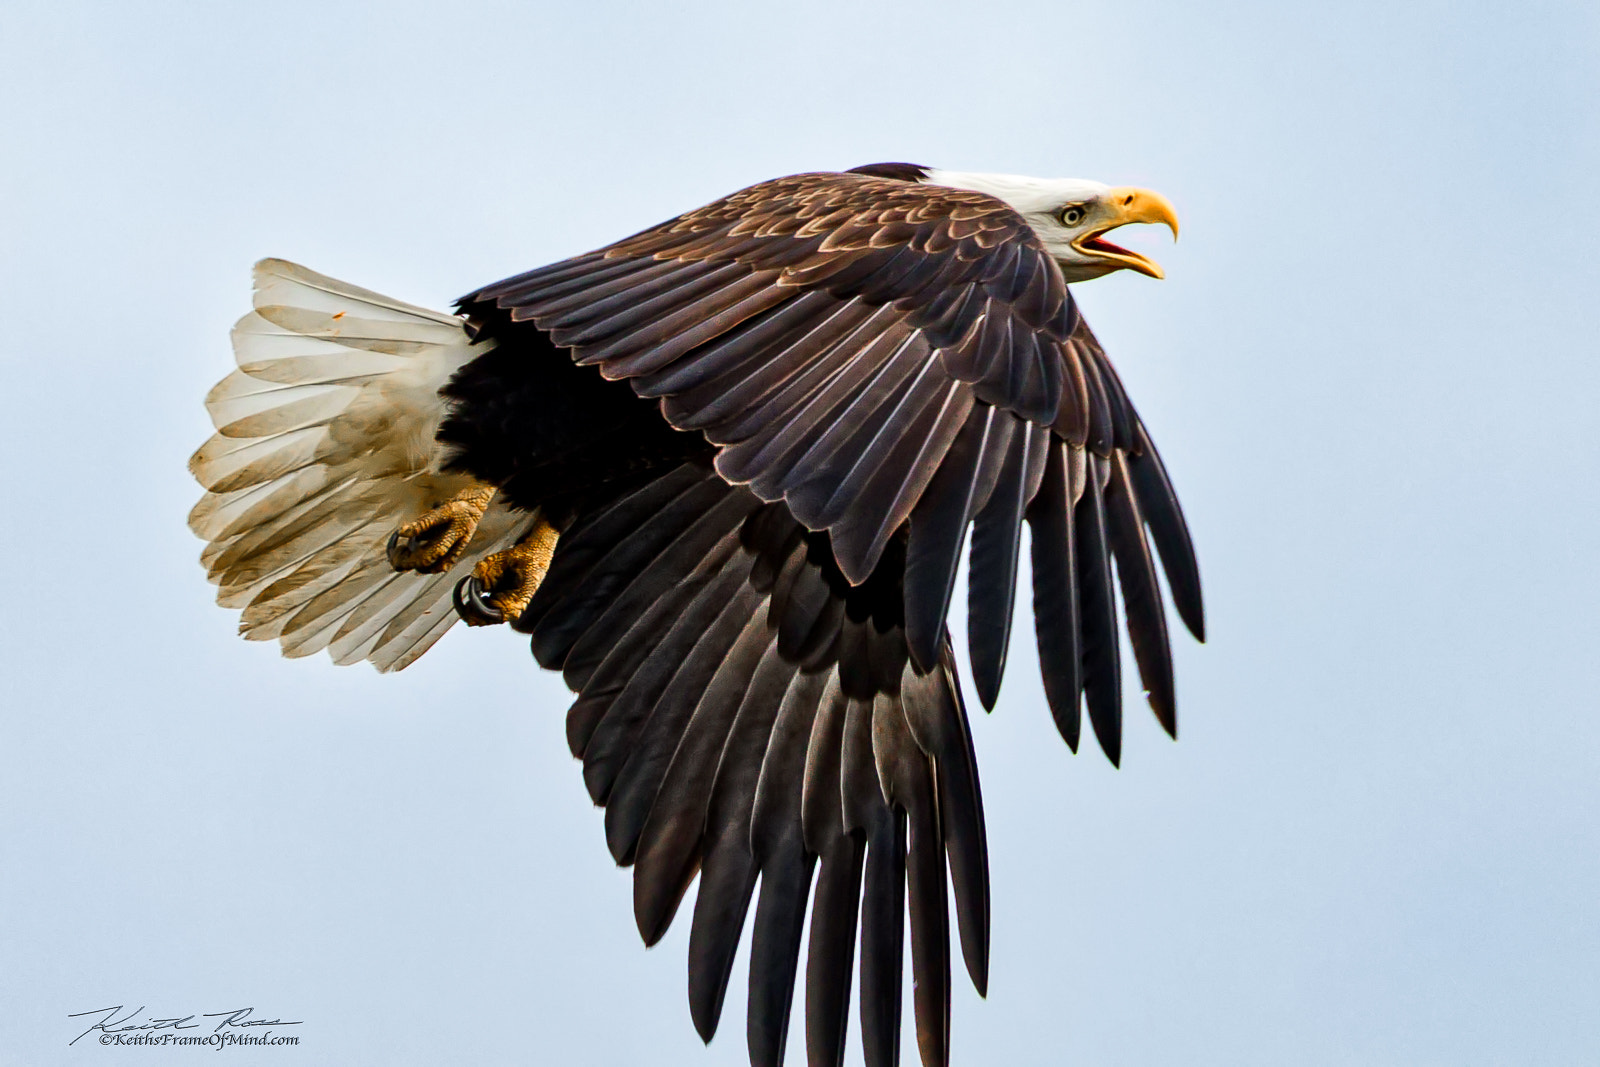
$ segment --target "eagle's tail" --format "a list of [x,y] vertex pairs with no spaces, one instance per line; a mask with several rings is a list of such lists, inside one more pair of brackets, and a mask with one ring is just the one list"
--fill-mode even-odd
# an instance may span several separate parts
[[446,411],[438,390],[460,366],[483,350],[471,345],[458,318],[402,303],[272,258],[255,266],[254,310],[236,324],[232,337],[238,369],[213,387],[205,403],[218,432],[190,458],[190,470],[207,491],[188,516],[191,530],[209,542],[200,557],[224,607],[243,608],[239,631],[250,640],[277,639],[286,656],[305,656],[327,647],[336,664],[369,659],[381,672],[403,668],[427,650],[455,622],[452,587],[484,555],[512,546],[534,519],[491,503],[462,559],[442,574],[397,573],[385,558],[385,543],[395,528],[472,485],[464,475],[441,473],[435,433]]

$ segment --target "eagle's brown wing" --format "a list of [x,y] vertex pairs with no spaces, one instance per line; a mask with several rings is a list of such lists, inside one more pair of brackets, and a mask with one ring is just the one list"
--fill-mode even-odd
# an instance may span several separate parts
[[[1003,673],[1022,523],[1034,502],[1053,453],[1064,477],[1092,468],[1098,476],[1070,486],[1073,501],[1093,481],[1091,551],[1100,554],[1079,578],[1092,605],[1109,604],[1109,550],[1147,599],[1145,523],[1155,532],[1179,612],[1198,637],[1203,629],[1197,569],[1181,514],[1137,416],[1098,344],[1082,322],[1058,269],[1023,218],[1002,202],[982,193],[853,174],[820,173],[762,183],[593,253],[507,279],[462,299],[467,314],[487,305],[545,332],[576,359],[660,402],[666,421],[718,445],[717,472],[766,501],[781,500],[806,528],[828,532],[839,567],[856,584],[869,576],[892,535],[909,521],[905,623],[911,657],[924,670],[933,667],[967,529],[972,528],[968,633],[978,693],[991,708]],[[1143,613],[1134,633],[1153,706],[1170,731],[1174,717],[1164,628],[1145,625]],[[1058,603],[1037,614],[1046,661],[1058,661],[1075,636]],[[1058,715],[1071,716],[1077,687],[1063,674],[1051,687]],[[1067,559],[1059,538],[1039,551]],[[1035,595],[1065,592],[1061,579]]]
[[1158,547],[1181,616],[1200,635],[1199,577],[1182,517],[1153,447],[1052,262],[1020,215],[986,195],[861,175],[813,173],[762,184],[601,250],[507,280],[465,297],[462,311],[500,331],[531,330],[659,405],[670,426],[703,435],[712,452],[588,506],[563,533],[546,582],[522,619],[541,664],[560,669],[580,696],[568,716],[569,737],[619,863],[635,863],[635,917],[647,942],[660,937],[697,870],[701,878],[690,942],[690,1006],[702,1036],[712,1034],[755,881],[762,880],[752,951],[750,1043],[754,1063],[780,1056],[804,913],[818,856],[808,975],[808,1044],[817,1063],[842,1056],[857,899],[861,906],[862,1029],[870,1063],[897,1063],[902,914],[909,903],[918,1036],[925,1063],[944,1063],[948,1047],[949,968],[943,863],[948,860],[964,957],[980,992],[987,985],[988,871],[976,768],[944,625],[963,544],[971,527],[968,635],[978,694],[991,707],[1003,674],[1024,520],[1031,524],[1035,618],[1048,699],[1062,736],[1076,749],[1081,701],[1109,758],[1120,758],[1121,706],[1112,564],[1115,559],[1135,654],[1158,719],[1175,730],[1170,654],[1150,540]]

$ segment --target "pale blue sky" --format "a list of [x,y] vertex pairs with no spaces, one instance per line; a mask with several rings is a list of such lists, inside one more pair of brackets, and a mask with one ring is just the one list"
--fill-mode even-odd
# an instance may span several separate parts
[[122,1003],[182,1014],[253,1005],[304,1022],[301,1047],[249,1058],[295,1064],[744,1064],[742,961],[716,1042],[701,1048],[684,1005],[686,922],[646,953],[562,733],[566,693],[511,633],[458,631],[400,676],[297,660],[234,638],[235,615],[214,606],[183,517],[197,493],[183,462],[209,431],[200,398],[230,364],[226,330],[248,305],[249,264],[267,254],[436,308],[484,282],[603,243],[766,176],[888,160],[1154,186],[1178,205],[1184,238],[1134,237],[1169,269],[1167,282],[1116,276],[1077,291],[1168,460],[1196,534],[1212,643],[1176,642],[1181,742],[1132,709],[1121,771],[1063,748],[1049,720],[1024,629],[996,712],[973,723],[990,829],[995,911],[990,998],[957,984],[952,1037],[956,1064],[1574,1064],[1600,1061],[1600,545],[1600,20],[1592,4],[856,3],[799,5],[9,4],[0,18],[0,346],[8,410],[0,428],[10,561],[0,622],[0,1063],[171,1062],[180,1052],[71,1047],[68,1013]]

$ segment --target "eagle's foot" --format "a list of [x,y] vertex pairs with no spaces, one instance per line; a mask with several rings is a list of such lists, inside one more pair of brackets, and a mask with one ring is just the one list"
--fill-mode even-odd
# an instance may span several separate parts
[[492,625],[515,620],[526,610],[549,568],[558,536],[558,532],[541,518],[530,532],[512,548],[486,556],[477,563],[471,575],[457,584],[454,600],[458,614],[469,626]]
[[487,509],[495,491],[491,486],[476,486],[396,529],[388,541],[386,555],[392,567],[398,571],[412,570],[430,574],[447,571],[462,558],[483,515]]

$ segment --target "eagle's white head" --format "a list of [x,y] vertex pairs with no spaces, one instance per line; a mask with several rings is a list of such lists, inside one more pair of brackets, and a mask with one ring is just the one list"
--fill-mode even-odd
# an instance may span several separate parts
[[1095,181],[1079,179],[1044,179],[1015,175],[950,171],[903,164],[879,164],[861,171],[980,192],[1000,199],[1022,215],[1057,262],[1068,284],[1100,277],[1120,269],[1131,269],[1159,280],[1164,274],[1159,265],[1145,256],[1103,240],[1105,234],[1121,226],[1138,223],[1158,223],[1168,226],[1176,240],[1179,224],[1172,204],[1158,193],[1137,187],[1111,187]]

